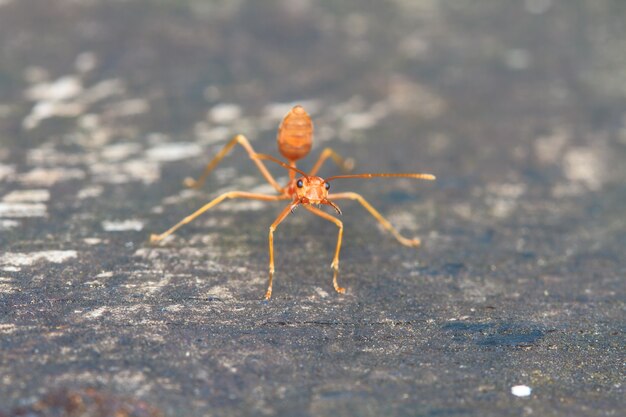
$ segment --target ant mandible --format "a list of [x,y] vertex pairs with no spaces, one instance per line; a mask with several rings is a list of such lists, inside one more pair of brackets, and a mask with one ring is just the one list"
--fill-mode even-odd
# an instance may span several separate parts
[[[183,226],[226,199],[240,198],[267,201],[292,200],[278,216],[269,229],[269,275],[268,288],[265,295],[266,301],[271,298],[274,273],[274,251],[273,242],[274,232],[279,224],[300,205],[310,212],[335,224],[339,228],[336,248],[331,267],[333,271],[333,286],[338,293],[345,293],[345,288],[338,286],[339,255],[341,247],[343,231],[343,223],[337,218],[319,209],[319,205],[329,205],[340,215],[341,211],[334,201],[344,199],[356,200],[387,230],[403,245],[416,248],[421,243],[418,238],[409,239],[403,236],[373,207],[359,194],[352,192],[329,194],[331,180],[347,178],[401,177],[429,180],[435,180],[435,175],[418,173],[403,173],[397,174],[377,173],[338,175],[324,179],[315,175],[329,157],[342,169],[348,171],[352,169],[353,164],[351,159],[345,159],[329,148],[324,149],[316,163],[308,174],[296,168],[296,161],[306,156],[312,147],[313,125],[311,119],[302,106],[297,105],[290,110],[279,126],[277,139],[279,151],[287,159],[288,164],[268,155],[256,153],[244,135],[237,135],[211,160],[198,180],[186,178],[183,184],[192,188],[200,188],[210,173],[237,143],[245,149],[264,177],[276,190],[279,195],[273,195],[236,191],[224,193],[211,201],[163,233],[150,235],[150,243],[159,242]],[[289,170],[289,182],[285,187],[280,186],[261,161],[268,160],[276,163]],[[296,179],[296,174],[302,175]]]

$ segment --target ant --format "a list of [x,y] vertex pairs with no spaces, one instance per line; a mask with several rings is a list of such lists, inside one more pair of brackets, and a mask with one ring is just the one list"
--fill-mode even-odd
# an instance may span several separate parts
[[[190,178],[185,179],[184,184],[191,188],[200,188],[210,173],[237,143],[245,149],[264,177],[276,190],[279,195],[273,195],[236,191],[227,192],[214,199],[163,233],[150,235],[150,242],[154,244],[162,240],[183,226],[226,199],[240,198],[267,201],[291,200],[289,204],[284,208],[269,228],[269,279],[265,299],[271,299],[274,273],[274,248],[273,243],[274,233],[279,224],[299,206],[335,224],[339,228],[336,248],[331,267],[333,271],[333,286],[338,293],[345,293],[345,288],[339,286],[337,280],[339,265],[339,257],[343,232],[343,223],[337,218],[319,209],[320,205],[329,205],[341,216],[341,210],[333,201],[344,199],[356,200],[388,231],[403,245],[411,247],[418,247],[421,241],[417,238],[409,239],[403,236],[373,207],[359,194],[353,192],[329,193],[332,180],[348,178],[400,177],[428,180],[435,180],[435,175],[416,173],[402,173],[398,174],[378,173],[353,174],[332,176],[325,179],[315,175],[329,157],[344,171],[350,171],[353,167],[352,160],[343,158],[330,148],[325,148],[308,175],[296,167],[296,161],[306,156],[312,147],[313,125],[310,117],[302,106],[297,105],[289,111],[280,124],[277,139],[279,150],[288,163],[268,155],[256,153],[244,135],[237,135],[211,160],[198,180]],[[276,163],[289,170],[289,182],[285,187],[280,186],[261,161],[266,160]]]

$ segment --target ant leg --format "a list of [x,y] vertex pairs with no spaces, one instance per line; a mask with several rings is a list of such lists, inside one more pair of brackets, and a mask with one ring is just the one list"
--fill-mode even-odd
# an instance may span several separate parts
[[319,170],[326,160],[330,157],[342,170],[347,172],[352,170],[354,166],[354,160],[351,158],[344,159],[333,150],[330,148],[325,148],[320,155],[319,159],[317,161],[309,174],[311,176],[315,176]]
[[345,288],[339,286],[337,280],[338,273],[339,269],[339,255],[341,247],[343,231],[343,223],[338,219],[323,211],[309,205],[302,206],[309,211],[321,217],[334,223],[339,228],[338,235],[337,244],[334,257],[330,267],[333,269],[333,285],[336,291],[341,294],[345,293]]
[[271,298],[272,293],[273,277],[275,269],[274,268],[274,257],[273,240],[273,236],[274,232],[279,224],[292,212],[293,208],[293,204],[290,204],[284,209],[272,224],[269,229],[269,275],[268,288],[265,295],[265,299],[268,300]]
[[236,144],[240,144],[245,149],[264,177],[279,193],[283,193],[283,188],[279,185],[267,169],[261,160],[253,157],[256,153],[245,136],[241,135],[237,135],[223,147],[221,151],[210,161],[197,181],[192,178],[186,178],[184,181],[184,185],[191,188],[200,188],[204,183],[209,174],[232,149]]
[[352,192],[346,192],[344,193],[331,194],[327,196],[329,200],[347,199],[356,200],[388,231],[402,244],[406,246],[413,247],[419,246],[421,242],[419,238],[410,239],[403,236],[392,226],[390,222],[386,219],[373,207],[359,194]]
[[241,198],[268,201],[275,201],[284,200],[289,198],[283,195],[274,196],[254,193],[233,191],[225,193],[219,196],[179,222],[168,230],[160,234],[152,234],[149,241],[153,244],[157,243],[174,232],[182,226],[192,221],[203,213],[226,199]]

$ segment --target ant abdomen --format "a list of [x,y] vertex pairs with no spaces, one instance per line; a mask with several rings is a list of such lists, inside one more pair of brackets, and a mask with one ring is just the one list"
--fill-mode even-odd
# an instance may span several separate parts
[[277,138],[278,146],[280,153],[287,159],[291,161],[296,161],[306,156],[309,152],[312,146],[313,124],[310,117],[301,105],[292,108],[290,112],[286,115],[279,126]]

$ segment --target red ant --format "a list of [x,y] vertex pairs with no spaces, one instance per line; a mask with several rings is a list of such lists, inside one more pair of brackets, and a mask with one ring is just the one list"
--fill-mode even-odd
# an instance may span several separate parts
[[[272,294],[272,285],[274,273],[274,255],[273,240],[274,232],[279,224],[300,205],[314,214],[334,223],[339,228],[336,250],[331,266],[333,270],[333,286],[337,292],[344,293],[345,289],[337,284],[337,278],[339,267],[339,256],[343,232],[343,223],[335,217],[317,208],[321,205],[328,205],[334,208],[338,215],[341,211],[334,201],[342,199],[356,200],[394,236],[403,246],[418,247],[421,241],[417,238],[409,239],[404,237],[374,208],[359,194],[352,192],[329,194],[331,181],[344,178],[401,177],[430,180],[435,180],[435,175],[417,173],[395,174],[360,174],[338,175],[324,179],[315,175],[327,159],[331,158],[340,167],[345,170],[351,170],[353,166],[352,160],[343,158],[330,148],[324,149],[315,165],[308,174],[296,168],[296,161],[306,156],[312,147],[313,123],[303,107],[298,105],[292,108],[279,125],[277,138],[279,151],[287,159],[288,164],[268,155],[256,153],[244,135],[237,135],[229,142],[224,147],[207,166],[197,181],[187,177],[184,183],[187,187],[200,188],[209,174],[237,143],[245,149],[264,177],[277,191],[279,195],[272,195],[235,191],[225,193],[214,199],[161,234],[151,234],[150,243],[159,242],[182,226],[192,221],[200,215],[226,199],[241,198],[268,201],[291,200],[269,228],[269,281],[265,299],[269,300]],[[289,183],[284,187],[280,186],[263,164],[262,159],[274,162],[289,170]],[[302,175],[296,179],[296,173]]]

